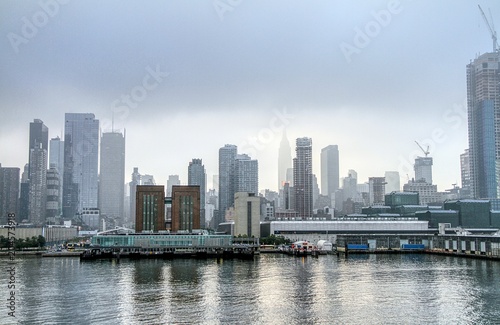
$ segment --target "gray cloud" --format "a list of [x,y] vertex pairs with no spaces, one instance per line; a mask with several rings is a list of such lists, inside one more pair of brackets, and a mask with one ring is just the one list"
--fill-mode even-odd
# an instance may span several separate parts
[[[369,37],[369,43],[347,59],[341,48],[342,43],[353,44],[358,30],[364,31],[376,21],[376,15],[389,8],[391,1],[242,1],[220,19],[211,1],[200,2],[180,1],[71,1],[60,6],[26,43],[19,44],[17,54],[9,39],[10,32],[23,37],[23,24],[44,10],[39,3],[54,3],[48,1],[3,1],[0,5],[0,150],[11,154],[0,159],[1,163],[22,166],[26,159],[25,142],[29,121],[39,117],[48,125],[52,136],[61,132],[65,112],[94,112],[100,120],[111,119],[111,103],[141,85],[149,67],[159,66],[170,74],[123,118],[117,117],[117,127],[128,128],[127,167],[150,164],[141,158],[139,145],[150,138],[147,131],[158,132],[171,144],[175,142],[168,130],[184,130],[173,122],[191,124],[198,132],[211,135],[206,139],[183,139],[183,145],[191,148],[178,163],[166,154],[151,172],[159,175],[182,174],[190,158],[199,156],[214,165],[206,168],[215,170],[217,149],[226,143],[242,141],[265,126],[273,109],[287,107],[296,110],[298,118],[290,126],[289,136],[314,136],[313,145],[344,144],[349,148],[340,147],[344,169],[356,167],[366,177],[398,167],[398,156],[410,154],[413,139],[425,139],[437,127],[448,129],[449,139],[436,148],[435,170],[450,171],[446,166],[456,166],[459,154],[466,146],[466,126],[452,130],[441,115],[465,98],[465,66],[477,53],[491,50],[489,34],[475,4],[468,1],[399,1],[397,14],[392,14],[389,22]],[[258,157],[264,162],[261,169],[262,187],[273,187],[277,141],[268,144]],[[389,148],[383,161],[361,163],[363,155],[372,153],[370,139],[375,139]],[[480,1],[483,8],[490,8],[494,17],[500,22],[500,3],[492,1]],[[445,186],[460,173],[455,167],[451,176],[435,177]],[[162,128],[157,121],[164,121],[170,128]]]

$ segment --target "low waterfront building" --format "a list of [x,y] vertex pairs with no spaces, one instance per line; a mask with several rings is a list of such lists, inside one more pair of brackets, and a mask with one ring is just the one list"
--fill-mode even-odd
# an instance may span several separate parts
[[490,219],[490,200],[452,200],[444,203],[444,210],[454,210],[458,212],[459,224],[461,227],[468,228],[488,228],[492,226]]
[[124,247],[159,248],[195,248],[226,247],[230,247],[233,243],[233,237],[229,235],[210,235],[206,232],[194,233],[180,233],[176,234],[162,233],[119,233],[115,231],[111,231],[107,233],[102,233],[92,237],[91,241],[93,245],[104,247],[111,247],[115,246]]
[[500,259],[500,235],[498,232],[480,235],[462,234],[448,234],[430,235],[408,234],[404,235],[400,234],[360,234],[338,235],[336,243],[338,249],[342,251],[350,246],[355,250],[369,252],[385,252],[405,250],[424,251],[430,253],[457,256],[466,257],[482,257],[487,258]]
[[[73,239],[78,236],[78,227],[51,226],[39,227],[27,227],[18,225],[15,230],[16,238],[19,239],[23,239],[35,237],[42,236],[46,239],[46,245],[51,245],[64,242]],[[0,227],[0,236],[7,238],[9,237],[8,231],[12,229],[6,226],[4,227]]]
[[337,218],[330,221],[323,220],[291,221],[283,221],[261,222],[261,237],[267,237],[271,235],[280,235],[293,241],[302,240],[313,242],[320,240],[326,240],[334,243],[338,234],[358,234],[362,233],[381,234],[433,234],[437,229],[429,229],[428,225],[428,221],[411,218],[394,217],[392,214],[385,217],[370,217],[363,215]]
[[415,216],[420,220],[424,220],[429,222],[429,228],[437,228],[439,225],[439,223],[447,223],[451,227],[459,227],[459,215],[457,211],[451,210],[426,210],[424,211],[419,211],[415,212]]

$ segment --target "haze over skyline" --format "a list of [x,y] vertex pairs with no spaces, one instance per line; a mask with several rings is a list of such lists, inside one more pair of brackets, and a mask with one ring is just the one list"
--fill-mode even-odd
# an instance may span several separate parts
[[0,110],[0,162],[2,166],[23,167],[28,161],[29,122],[39,118],[49,128],[49,138],[64,134],[64,112],[94,113],[104,132],[110,129],[114,111],[114,129],[126,129],[126,182],[136,166],[141,174],[152,174],[158,184],[166,184],[169,175],[178,174],[183,184],[187,184],[188,164],[194,158],[202,158],[207,172],[208,188],[212,188],[212,175],[218,173],[218,150],[226,144],[238,145],[238,151],[259,160],[259,187],[276,190],[279,144],[284,126],[295,156],[295,138],[311,137],[313,149],[313,171],[320,180],[320,151],[328,145],[339,145],[340,177],[346,177],[348,168],[356,170],[360,184],[372,176],[383,176],[385,171],[400,171],[401,185],[413,176],[413,158],[423,154],[414,141],[428,148],[434,160],[433,179],[441,192],[460,181],[460,155],[467,148],[466,65],[480,53],[492,51],[490,34],[477,7],[478,2],[500,26],[500,3],[496,1],[358,1],[354,2],[328,1],[303,2],[295,1],[216,1],[192,2],[180,1],[156,1],[147,3],[128,1],[72,1],[67,3],[52,1],[1,1],[0,6]]

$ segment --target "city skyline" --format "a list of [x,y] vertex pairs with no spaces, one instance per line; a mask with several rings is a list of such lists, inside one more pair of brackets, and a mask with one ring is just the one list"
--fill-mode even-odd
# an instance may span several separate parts
[[[91,19],[94,6],[77,2],[59,5],[58,11],[29,38],[23,35],[23,24],[43,9],[38,2],[6,2],[2,4],[2,66],[0,106],[4,115],[0,125],[0,150],[10,153],[1,157],[2,166],[22,168],[28,161],[26,124],[40,118],[49,129],[49,137],[61,136],[64,130],[64,114],[68,112],[93,113],[101,122],[102,132],[112,129],[127,129],[125,180],[129,181],[134,167],[154,176],[157,184],[166,184],[169,175],[178,174],[183,183],[187,183],[186,164],[195,157],[203,159],[209,180],[218,173],[217,150],[226,143],[233,143],[244,153],[259,161],[259,189],[277,190],[276,164],[282,131],[286,127],[289,140],[305,136],[313,139],[313,172],[320,179],[320,149],[331,144],[338,144],[340,155],[340,175],[346,175],[349,169],[357,170],[359,183],[367,182],[369,177],[383,176],[385,171],[399,171],[402,184],[413,171],[413,158],[422,153],[413,141],[428,146],[433,161],[433,181],[441,192],[460,182],[460,155],[468,147],[465,66],[479,54],[491,51],[491,37],[475,3],[398,1],[392,8],[387,1],[344,3],[319,2],[314,4],[275,2],[262,11],[258,3],[245,3],[221,14],[210,3],[205,6],[176,2],[160,4],[114,3],[101,5],[105,20]],[[500,19],[500,4],[494,1],[479,1],[484,9],[490,8],[498,26]],[[178,141],[174,135],[185,131],[191,125],[198,135]],[[12,34],[23,36],[27,41],[12,45]],[[427,17],[425,26],[414,27],[421,17]],[[85,21],[86,29],[79,28],[78,21]],[[158,146],[164,148],[161,153],[153,149]],[[461,38],[449,38],[451,32]],[[146,18],[151,24],[140,24]]]

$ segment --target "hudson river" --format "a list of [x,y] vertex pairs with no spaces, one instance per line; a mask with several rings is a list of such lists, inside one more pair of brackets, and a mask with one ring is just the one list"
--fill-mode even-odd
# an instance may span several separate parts
[[[228,260],[217,263],[216,259],[200,260],[182,260],[94,261],[80,262],[78,258],[40,258],[30,257],[18,258],[15,267],[16,289],[15,321],[10,317],[5,303],[9,297],[8,272],[3,271],[0,293],[4,302],[0,322],[7,324],[180,324],[385,324],[500,324],[500,262],[426,255],[352,255],[347,259],[335,255],[303,258],[278,255],[262,255],[253,261]],[[8,258],[0,258],[2,269],[7,270]]]

